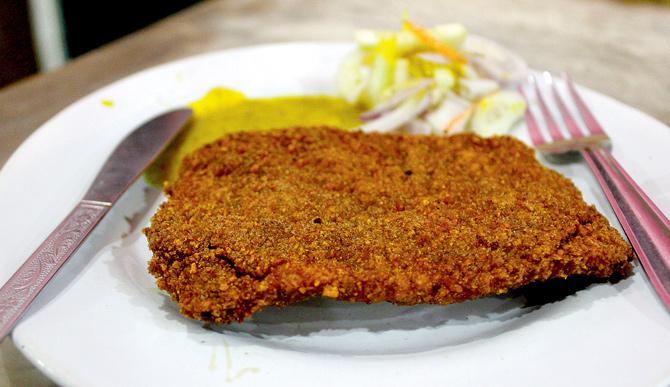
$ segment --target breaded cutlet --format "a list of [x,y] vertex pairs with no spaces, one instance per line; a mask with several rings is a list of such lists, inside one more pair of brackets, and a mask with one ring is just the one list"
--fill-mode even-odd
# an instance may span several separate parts
[[510,137],[482,138],[467,133],[449,137],[351,132],[324,128],[294,128],[261,133],[231,134],[196,151],[184,160],[178,180],[165,189],[169,199],[161,205],[145,232],[153,255],[149,268],[159,288],[168,292],[187,317],[219,323],[239,321],[270,305],[282,306],[317,296],[370,303],[386,301],[398,304],[447,304],[503,293],[530,283],[575,275],[607,277],[628,272],[632,249],[593,206],[587,205],[571,181],[539,164],[530,148]]

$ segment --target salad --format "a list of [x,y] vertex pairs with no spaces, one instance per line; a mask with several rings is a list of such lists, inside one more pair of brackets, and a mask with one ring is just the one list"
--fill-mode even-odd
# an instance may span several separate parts
[[514,89],[514,84],[525,76],[525,68],[522,62],[492,42],[474,37],[468,37],[464,25],[456,23],[439,25],[427,30],[405,19],[401,31],[358,30],[354,36],[357,47],[341,64],[337,76],[337,88],[340,95],[350,103],[360,106],[366,110],[360,117],[364,123],[360,129],[367,131],[387,132],[397,130],[418,134],[451,134],[469,130],[482,136],[506,134],[522,116],[526,107],[524,100]]

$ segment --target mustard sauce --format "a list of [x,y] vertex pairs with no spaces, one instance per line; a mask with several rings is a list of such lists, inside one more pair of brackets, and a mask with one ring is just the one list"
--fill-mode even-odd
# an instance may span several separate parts
[[329,96],[288,96],[252,99],[237,91],[225,88],[214,88],[201,99],[191,104],[194,114],[192,122],[148,169],[145,176],[150,185],[160,186],[165,182],[172,182],[177,178],[181,162],[185,156],[204,145],[214,141],[229,133],[249,131],[259,131],[298,126],[308,127],[313,126],[331,126],[348,130],[360,126],[359,116],[361,111],[341,98]]

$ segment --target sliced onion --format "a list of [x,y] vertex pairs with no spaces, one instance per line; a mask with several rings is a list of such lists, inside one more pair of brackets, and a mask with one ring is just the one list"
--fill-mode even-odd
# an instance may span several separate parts
[[492,79],[500,83],[505,82],[506,78],[505,71],[496,61],[482,57],[474,55],[465,55],[468,59],[469,63],[473,65],[479,74],[486,78]]
[[421,79],[420,81],[410,86],[400,90],[395,94],[386,100],[378,104],[370,110],[359,115],[360,120],[365,122],[375,120],[396,107],[416,94],[431,86],[433,84],[433,80],[429,79]]
[[475,53],[471,54],[464,54],[469,62],[476,70],[480,75],[486,78],[492,79],[505,86],[515,85],[524,79],[526,72],[525,63],[514,57],[510,57],[503,61],[484,55]]
[[460,115],[465,111],[469,109],[472,104],[468,101],[454,94],[449,93],[443,101],[443,102],[434,109],[427,113],[425,117],[426,121],[433,127],[433,131],[437,133],[443,133],[446,128]]
[[432,126],[427,122],[423,118],[417,117],[411,120],[410,120],[408,124],[403,128],[403,131],[409,134],[418,135],[426,135],[433,134]]
[[424,96],[407,100],[394,109],[380,117],[361,126],[360,129],[365,132],[389,132],[398,129],[402,127],[421,114],[430,106],[430,98],[428,92]]
[[499,44],[490,40],[477,36],[469,36],[461,48],[462,51],[471,64],[484,76],[495,80],[506,86],[513,86],[519,82],[523,82],[526,78],[528,70],[526,63],[518,56]]
[[476,101],[483,97],[496,91],[500,88],[499,83],[491,79],[482,78],[478,79],[460,79],[460,95],[464,98],[470,101]]

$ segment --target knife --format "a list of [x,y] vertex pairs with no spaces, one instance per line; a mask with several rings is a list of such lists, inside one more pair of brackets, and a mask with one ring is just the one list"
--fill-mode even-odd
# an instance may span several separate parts
[[39,293],[82,243],[119,198],[189,121],[193,115],[191,109],[178,109],[158,116],[143,124],[123,139],[106,161],[84,197],[38,248],[0,289],[0,342],[8,334]]

